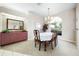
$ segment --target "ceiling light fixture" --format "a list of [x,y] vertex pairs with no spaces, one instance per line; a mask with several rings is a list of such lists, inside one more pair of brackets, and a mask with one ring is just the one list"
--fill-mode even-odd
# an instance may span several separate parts
[[46,23],[49,23],[51,20],[51,18],[54,18],[50,16],[50,8],[48,8],[48,16],[46,17],[45,18]]

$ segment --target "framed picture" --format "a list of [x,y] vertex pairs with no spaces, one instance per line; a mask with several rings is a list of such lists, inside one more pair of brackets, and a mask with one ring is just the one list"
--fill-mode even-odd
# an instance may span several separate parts
[[9,19],[10,18],[7,19],[6,28],[9,30],[23,30],[24,28],[24,22],[19,20]]

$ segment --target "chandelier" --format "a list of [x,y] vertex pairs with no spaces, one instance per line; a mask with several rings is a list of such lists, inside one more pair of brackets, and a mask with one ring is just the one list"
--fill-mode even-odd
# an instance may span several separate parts
[[48,8],[48,16],[46,17],[45,18],[46,23],[49,23],[53,17],[51,17],[50,12],[50,8]]

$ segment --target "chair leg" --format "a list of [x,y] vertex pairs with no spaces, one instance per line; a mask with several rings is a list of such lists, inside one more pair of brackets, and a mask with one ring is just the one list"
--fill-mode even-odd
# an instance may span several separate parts
[[39,52],[41,48],[41,42],[39,42]]
[[46,51],[46,40],[44,43],[44,51]]
[[54,42],[56,48],[57,43],[56,40]]
[[53,50],[53,42],[51,42],[51,47]]
[[35,48],[36,46],[36,41],[35,43]]

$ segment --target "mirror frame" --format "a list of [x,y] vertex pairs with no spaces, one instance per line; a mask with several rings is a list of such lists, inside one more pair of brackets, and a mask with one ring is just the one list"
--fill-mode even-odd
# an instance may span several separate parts
[[19,25],[19,29],[9,29],[9,20],[13,21],[22,22],[22,26],[24,30],[24,21],[18,20],[7,18],[6,25],[6,29],[11,30],[22,30]]

